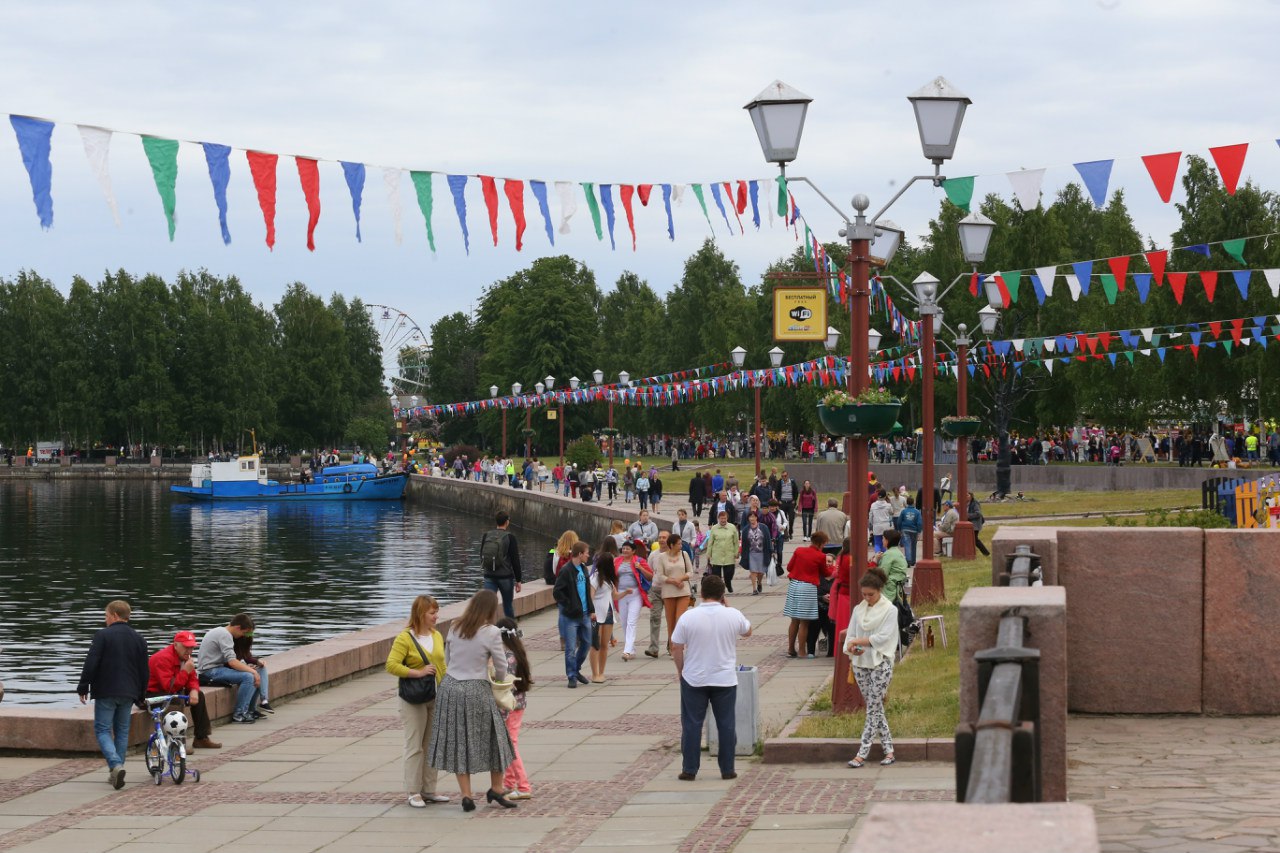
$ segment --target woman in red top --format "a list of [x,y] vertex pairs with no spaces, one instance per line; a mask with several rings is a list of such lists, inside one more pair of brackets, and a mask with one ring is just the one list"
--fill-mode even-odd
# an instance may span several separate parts
[[788,630],[788,657],[797,657],[797,641],[800,649],[806,647],[809,621],[818,618],[818,586],[823,575],[827,573],[826,556],[822,549],[828,538],[820,531],[816,531],[813,535],[809,546],[800,548],[795,551],[787,565],[789,581],[783,614],[791,618]]
[[832,585],[829,596],[828,616],[837,625],[837,631],[840,630],[839,626],[847,624],[851,606],[850,599],[850,590],[852,585],[851,572],[852,562],[850,540],[846,539],[836,559]]

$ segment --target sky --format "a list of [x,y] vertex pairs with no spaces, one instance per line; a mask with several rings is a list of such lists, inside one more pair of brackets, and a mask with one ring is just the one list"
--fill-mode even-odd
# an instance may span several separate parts
[[[1116,158],[1110,187],[1123,187],[1139,230],[1164,247],[1178,215],[1158,198],[1139,156],[1250,142],[1244,175],[1267,189],[1280,189],[1280,108],[1273,38],[1280,29],[1278,0],[1077,0],[1073,2],[665,2],[621,4],[587,2],[348,3],[312,0],[304,5],[230,2],[203,5],[117,2],[9,2],[0,7],[0,110],[52,120],[53,228],[41,230],[14,133],[0,127],[0,278],[33,269],[66,290],[76,274],[96,282],[107,269],[172,276],[184,268],[238,276],[258,301],[271,306],[294,281],[403,311],[425,330],[444,314],[471,310],[484,288],[548,254],[569,254],[590,266],[606,293],[623,271],[634,271],[663,294],[679,282],[685,260],[711,235],[749,284],[799,243],[780,222],[727,230],[709,195],[710,230],[690,192],[674,210],[675,240],[668,240],[660,200],[637,209],[636,252],[619,203],[615,249],[596,239],[581,195],[570,231],[550,246],[530,193],[523,251],[516,252],[511,216],[500,184],[499,245],[493,245],[478,179],[467,183],[469,254],[442,173],[434,177],[436,253],[431,251],[407,173],[398,188],[403,240],[398,244],[381,167],[526,179],[657,184],[772,179],[743,105],[776,78],[813,97],[793,175],[806,175],[839,205],[864,192],[876,208],[913,175],[927,173],[907,95],[940,74],[972,99],[948,176],[977,175],[976,192],[1013,198],[1006,171],[1045,167],[1045,196],[1077,178],[1074,162]],[[312,253],[305,247],[306,211],[293,159],[280,157],[275,248],[270,250],[243,149],[320,158],[321,215]],[[179,139],[176,237],[172,243],[138,133]],[[110,176],[123,221],[118,228],[87,162],[76,123],[111,128]],[[231,245],[222,244],[208,172],[197,140],[233,146],[228,204]],[[943,191],[917,183],[887,215],[913,236],[926,231]],[[821,240],[835,240],[841,221],[807,187],[793,186],[796,201]],[[339,159],[367,166],[359,241]],[[549,206],[556,222],[561,211],[553,187]]]

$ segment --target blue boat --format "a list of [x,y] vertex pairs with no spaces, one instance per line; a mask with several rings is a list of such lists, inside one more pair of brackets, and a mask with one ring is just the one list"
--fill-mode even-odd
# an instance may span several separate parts
[[227,462],[214,462],[192,465],[190,486],[172,485],[171,492],[196,500],[241,501],[341,501],[398,500],[402,498],[408,482],[408,473],[379,474],[377,467],[371,464],[358,464],[326,467],[319,472],[311,482],[283,483],[268,479],[267,468],[256,453]]

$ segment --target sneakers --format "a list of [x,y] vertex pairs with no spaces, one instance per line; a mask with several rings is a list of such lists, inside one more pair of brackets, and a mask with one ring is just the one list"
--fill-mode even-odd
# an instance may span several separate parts
[[528,800],[532,798],[532,792],[528,790],[521,791],[517,789],[516,791],[512,791],[505,794],[506,799],[511,800]]
[[576,680],[581,684],[586,684],[590,683],[590,680],[579,672],[576,676]]
[[267,701],[261,701],[258,706],[258,710],[267,714],[274,714],[275,710]]
[[125,768],[121,766],[109,769],[109,782],[115,790],[119,790],[123,788],[125,783]]
[[243,714],[234,714],[232,718],[232,723],[247,724],[252,724],[256,722],[257,718],[250,711]]
[[650,649],[645,650],[645,655],[655,659],[659,657],[658,651]]
[[578,686],[578,682],[576,678],[572,678],[567,680],[567,689],[576,689]]
[[425,808],[427,804],[422,796],[418,794],[415,794],[408,797],[407,804],[412,808],[420,809]]
[[420,795],[426,804],[439,804],[451,802],[448,796],[436,793],[428,794],[424,793]]

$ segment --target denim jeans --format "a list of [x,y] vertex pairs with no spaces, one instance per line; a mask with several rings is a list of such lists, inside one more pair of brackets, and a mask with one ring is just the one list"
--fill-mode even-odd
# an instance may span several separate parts
[[561,611],[558,620],[559,632],[564,641],[564,655],[566,676],[568,680],[576,681],[587,655],[591,648],[591,629],[589,616],[585,615],[575,618],[566,617]]
[[128,746],[128,739],[133,701],[124,697],[94,697],[94,732],[101,751],[107,762],[109,770],[124,765]]
[[483,582],[483,588],[497,592],[501,598],[504,615],[515,620],[515,614],[513,606],[514,582],[514,577],[500,578],[484,577]]
[[916,550],[917,534],[915,532],[903,531],[901,542],[905,558],[909,565],[914,565],[916,561]]
[[242,716],[248,714],[259,692],[254,683],[253,673],[239,670],[224,666],[219,666],[206,670],[201,673],[205,682],[212,684],[232,686],[237,687],[237,695],[234,716]]
[[682,771],[694,775],[699,771],[702,732],[709,704],[715,720],[719,739],[718,765],[722,774],[734,773],[734,760],[736,745],[736,685],[725,687],[692,687],[681,677],[680,686]]

